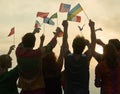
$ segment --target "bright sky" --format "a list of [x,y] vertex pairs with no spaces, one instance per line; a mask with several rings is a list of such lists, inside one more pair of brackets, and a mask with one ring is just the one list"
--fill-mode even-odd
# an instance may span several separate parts
[[[103,30],[104,31],[99,31],[96,33],[97,37],[104,41],[106,44],[108,40],[112,38],[117,38],[120,40],[120,15],[120,10],[119,12],[120,7],[120,5],[119,7],[120,1],[118,0],[0,0],[0,46],[0,54],[7,53],[9,46],[13,44],[13,36],[7,37],[12,27],[15,27],[15,43],[16,47],[17,45],[21,40],[21,38],[25,33],[29,32],[32,32],[34,28],[35,20],[37,20],[41,23],[43,22],[42,18],[36,18],[36,14],[38,11],[41,12],[49,12],[48,18],[49,17],[56,12],[58,13],[58,21],[58,26],[59,26],[63,29],[62,24],[61,26],[62,21],[66,19],[67,17],[67,13],[60,13],[59,11],[60,3],[64,3],[71,4],[71,8],[73,8],[76,4],[80,3],[86,13],[90,20],[91,18],[96,23],[95,27],[97,28],[101,27]],[[83,12],[81,12],[77,15],[81,16],[81,23],[71,22],[69,22],[69,33],[68,31],[69,37],[69,43],[71,46],[72,39],[78,34],[86,36],[84,37],[88,39],[89,39],[89,33],[88,20]],[[46,39],[45,44],[53,37],[53,33],[51,32],[55,31],[55,30],[57,26],[56,24],[54,26],[49,25],[45,24],[45,33]],[[44,28],[42,25],[40,34],[36,35],[38,40],[36,43],[36,47],[38,47],[39,43],[39,36],[43,33],[44,29]],[[59,42],[56,48],[55,49],[56,52],[59,52],[59,50],[61,43],[61,39],[63,38],[59,38],[58,41]],[[91,94],[98,94],[99,90],[92,86],[91,92],[93,93]],[[82,32],[79,31],[78,26],[79,25],[83,26],[81,25],[85,24],[85,26]],[[57,24],[57,20],[55,19],[54,18],[55,24],[56,22]]]

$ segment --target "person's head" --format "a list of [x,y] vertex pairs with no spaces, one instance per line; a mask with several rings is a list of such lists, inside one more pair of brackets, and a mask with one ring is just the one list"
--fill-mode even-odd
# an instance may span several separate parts
[[86,41],[84,37],[82,36],[81,38],[79,35],[75,37],[72,44],[73,49],[73,53],[76,54],[82,54],[82,53],[84,50],[86,45]]
[[32,33],[29,33],[25,34],[22,38],[22,42],[24,47],[32,47],[33,48],[35,44],[35,39],[36,41],[35,35]]
[[103,49],[103,61],[112,69],[114,69],[116,67],[117,63],[117,52],[116,47],[112,44],[106,44]]
[[7,69],[12,67],[12,59],[9,55],[5,54],[4,55],[0,55],[0,68],[3,69]]
[[47,55],[43,57],[42,61],[43,59],[43,62],[49,63],[50,62],[56,62],[56,57],[54,52],[52,51],[48,53],[47,54]]
[[117,48],[115,49],[120,50],[120,41],[117,39],[110,39],[108,43],[112,44]]
[[54,52],[52,52],[48,53],[44,58],[43,56],[42,62],[42,66],[44,77],[49,77],[49,75],[55,75],[57,71],[56,71],[58,67],[56,66],[57,62],[56,61],[56,57]]

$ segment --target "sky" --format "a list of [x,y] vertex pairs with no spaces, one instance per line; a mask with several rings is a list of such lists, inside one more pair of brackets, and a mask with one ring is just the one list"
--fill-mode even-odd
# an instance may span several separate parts
[[[89,19],[93,20],[95,23],[95,28],[101,28],[104,30],[102,31],[97,31],[96,34],[97,38],[100,38],[103,42],[107,43],[109,39],[116,38],[120,39],[120,28],[119,23],[120,25],[120,18],[119,20],[120,14],[120,5],[119,7],[120,1],[118,0],[0,0],[0,54],[6,54],[8,50],[11,45],[14,44],[14,35],[15,37],[15,45],[17,46],[20,42],[23,35],[28,32],[32,32],[34,28],[35,21],[37,20],[41,23],[43,23],[43,19],[39,17],[36,17],[37,12],[49,12],[48,18],[49,17],[56,12],[58,13],[58,19],[54,19],[55,24],[54,26],[46,24],[42,25],[40,33],[36,35],[37,40],[35,48],[39,47],[39,40],[40,36],[44,33],[45,35],[45,46],[53,36],[53,32],[54,32],[57,26],[61,27],[62,31],[63,29],[62,25],[62,21],[67,19],[67,13],[61,13],[59,12],[59,8],[61,3],[71,4],[71,8],[72,8],[79,3],[82,7],[84,11],[81,12],[77,15],[81,16],[81,21],[80,23],[74,22],[68,22],[69,26],[68,31],[68,39],[70,46],[71,51],[72,49],[71,45],[74,37],[78,34],[83,36],[87,39],[90,39],[90,32],[88,24],[88,20],[86,16],[87,15]],[[90,82],[90,90],[91,94],[99,94],[99,89],[95,88],[94,85],[94,69],[97,63],[94,59],[93,59],[90,68],[91,75]],[[62,38],[58,38],[58,43],[55,49],[56,54],[58,56]],[[8,36],[9,32],[12,27],[15,27],[15,34],[9,37]],[[84,28],[82,32],[78,29],[78,25],[83,26],[81,25],[85,24]],[[15,61],[15,56],[13,51],[12,55],[13,57],[13,61]],[[100,51],[97,49],[96,49],[96,50]],[[16,65],[16,63],[13,64]]]

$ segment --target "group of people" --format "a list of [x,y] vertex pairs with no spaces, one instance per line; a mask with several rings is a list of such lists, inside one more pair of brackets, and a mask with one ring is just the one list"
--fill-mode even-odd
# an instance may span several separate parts
[[[1,55],[0,56],[0,94],[19,94],[18,91],[17,87],[21,88],[20,94],[63,94],[61,93],[68,94],[90,94],[89,89],[89,78],[90,76],[89,71],[90,61],[93,56],[96,59],[98,63],[95,69],[95,86],[101,88],[101,94],[120,94],[120,83],[119,85],[120,79],[120,41],[117,39],[111,39],[108,44],[104,44],[100,39],[96,39],[95,28],[95,23],[91,20],[89,20],[89,24],[91,35],[91,39],[90,41],[86,39],[83,36],[77,35],[74,39],[72,44],[73,52],[72,54],[69,48],[68,37],[68,27],[69,25],[67,20],[64,20],[62,23],[64,30],[64,34],[62,38],[62,44],[60,50],[60,52],[58,58],[56,56],[54,51],[53,53],[53,50],[57,43],[57,38],[58,34],[57,32],[51,40],[46,46],[43,46],[45,38],[44,34],[40,38],[40,44],[38,48],[34,49],[36,39],[35,34],[40,32],[38,28],[34,29],[34,31],[30,33],[26,33],[22,38],[21,42],[17,47],[15,50],[16,57],[17,61],[17,66],[9,71],[7,69],[12,67],[12,58],[10,57],[10,53],[11,53],[15,46],[11,46],[7,54]],[[95,50],[96,43],[102,46],[103,46],[103,54],[98,54]],[[60,28],[57,27],[56,31],[59,31]],[[85,49],[86,45],[88,49],[86,51]],[[64,69],[65,70],[61,71],[63,67],[64,64]]]

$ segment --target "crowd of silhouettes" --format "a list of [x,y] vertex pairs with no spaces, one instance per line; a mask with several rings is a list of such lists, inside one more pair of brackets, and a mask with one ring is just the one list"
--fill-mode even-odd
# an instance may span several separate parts
[[[58,58],[53,50],[55,47],[57,43],[58,32],[55,33],[53,37],[48,43],[46,46],[42,46],[44,45],[45,35],[40,36],[40,43],[38,48],[34,49],[35,44],[36,40],[35,34],[39,33],[41,29],[37,28],[36,28],[31,32],[26,33],[22,38],[20,43],[18,45],[15,50],[15,52],[17,63],[16,67],[15,67],[10,70],[7,69],[12,67],[12,59],[10,55],[12,51],[15,47],[15,45],[12,45],[9,50],[7,54],[0,55],[0,94],[54,94],[90,94],[89,87],[89,81],[90,75],[89,71],[91,59],[93,56],[98,63],[95,68],[95,86],[101,88],[100,93],[101,94],[120,94],[120,83],[119,85],[120,79],[120,41],[117,39],[110,39],[106,45],[101,39],[96,39],[95,28],[95,22],[91,20],[90,19],[88,25],[90,28],[90,36],[91,40],[87,40],[83,35],[80,36],[79,34],[74,38],[72,44],[73,52],[69,50],[68,36],[68,32],[69,24],[67,20],[64,20],[62,23],[64,33],[62,39],[62,44],[60,48],[59,54]],[[100,54],[97,52],[95,50],[96,45],[101,45],[103,48],[103,54]],[[56,27],[56,31],[59,31],[60,27]],[[20,90],[22,91],[18,92],[18,88],[22,89]],[[64,70],[62,71],[63,67],[64,65]],[[85,49],[86,47],[87,45],[87,49]]]

